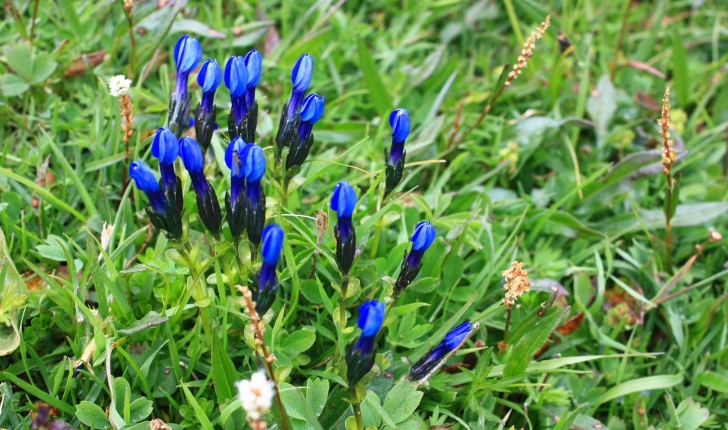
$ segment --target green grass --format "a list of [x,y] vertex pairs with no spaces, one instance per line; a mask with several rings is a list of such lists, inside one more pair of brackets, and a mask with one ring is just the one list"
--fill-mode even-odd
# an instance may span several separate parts
[[[335,350],[355,341],[358,304],[387,296],[388,277],[396,278],[415,223],[432,219],[439,233],[418,277],[393,308],[379,343],[378,374],[363,397],[364,425],[408,429],[448,425],[458,428],[592,428],[599,423],[612,429],[724,428],[728,418],[728,298],[725,241],[707,241],[711,230],[728,235],[727,139],[728,109],[726,12],[719,2],[665,1],[385,1],[213,1],[179,1],[158,12],[156,0],[141,2],[134,7],[133,100],[135,116],[131,155],[157,166],[150,152],[151,132],[164,123],[175,71],[171,50],[183,32],[201,39],[205,56],[223,62],[256,46],[264,55],[257,143],[272,147],[281,109],[290,92],[290,71],[300,54],[309,53],[317,60],[311,90],[326,97],[326,112],[315,128],[316,143],[284,208],[267,172],[268,215],[286,230],[279,296],[267,319],[266,342],[278,359],[274,365],[291,428],[345,428],[349,396],[331,358]],[[161,420],[185,428],[246,428],[233,383],[259,368],[236,283],[241,283],[232,246],[207,239],[191,191],[184,197],[190,240],[199,250],[194,276],[145,215],[146,197],[133,187],[122,189],[126,167],[118,102],[108,94],[107,78],[130,73],[131,45],[123,2],[40,1],[33,26],[34,2],[9,0],[0,23],[0,235],[0,394],[0,428],[29,428],[38,401],[52,405],[72,428],[107,425]],[[350,286],[348,329],[333,324],[339,299],[330,195],[337,181],[347,179],[358,189],[359,201],[354,221],[362,251],[353,271],[358,287]],[[461,350],[417,394],[409,383],[396,385],[413,363],[465,318],[482,324]],[[672,132],[678,150],[679,194],[670,249],[665,246],[665,179],[660,162],[659,109],[666,86],[671,86]],[[390,146],[389,110],[407,107],[412,120],[405,177],[394,198],[382,204],[383,148]],[[495,92],[505,63],[514,64],[524,40],[549,13],[551,25],[522,74],[501,94],[489,115],[466,136]],[[506,324],[501,273],[514,260],[523,261],[534,286],[514,307],[507,351],[499,350]],[[224,136],[216,135],[206,175],[221,197],[229,188]],[[580,313],[584,321],[569,335],[553,334],[548,349],[535,361],[529,359],[556,327]],[[99,65],[76,77],[63,77],[66,71],[102,49],[106,53]],[[319,249],[315,219],[318,210],[330,212],[329,227]],[[216,95],[219,123],[230,103],[223,85]],[[114,228],[106,251],[99,250],[104,221]],[[543,310],[553,284],[568,293]],[[270,427],[281,423],[276,407],[266,417]],[[51,157],[44,184],[37,179],[46,157]],[[320,252],[314,278],[309,278],[315,249]],[[194,300],[200,286],[208,286],[204,300]],[[84,362],[75,378],[72,371],[84,355]]]

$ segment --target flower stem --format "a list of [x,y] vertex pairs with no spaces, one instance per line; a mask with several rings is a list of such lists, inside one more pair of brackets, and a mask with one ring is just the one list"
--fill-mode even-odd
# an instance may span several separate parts
[[512,319],[512,308],[511,306],[507,306],[507,317],[504,334],[504,343],[507,346],[510,327]]
[[667,178],[668,182],[668,187],[666,199],[667,199],[666,221],[665,228],[665,242],[667,265],[667,272],[672,273],[673,264],[672,257],[672,223],[671,223],[673,191],[674,191],[674,180],[671,174],[668,174]]
[[356,391],[356,386],[349,388],[349,392],[351,399],[352,408],[353,410],[357,428],[359,430],[364,430],[363,420],[360,405],[361,402]]
[[[188,241],[184,240],[176,247],[186,264],[190,272],[193,282],[192,296],[196,302],[200,302],[204,301],[206,297],[205,288],[203,277],[199,270],[198,262],[193,259],[190,253],[192,248]],[[208,307],[200,307],[200,313],[206,340],[206,345],[212,345],[211,320],[210,311]]]

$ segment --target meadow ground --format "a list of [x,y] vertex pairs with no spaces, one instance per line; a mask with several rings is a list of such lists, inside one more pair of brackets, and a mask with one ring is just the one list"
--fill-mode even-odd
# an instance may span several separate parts
[[[294,1],[132,1],[58,1],[7,0],[0,23],[0,349],[0,428],[122,428],[176,428],[233,429],[266,424],[280,428],[442,428],[671,429],[728,428],[728,246],[728,151],[728,12],[721,1],[345,0]],[[229,57],[257,48],[263,58],[255,139],[268,166],[260,185],[267,196],[267,219],[286,232],[277,273],[281,285],[261,324],[253,324],[236,285],[249,285],[260,303],[259,284],[274,238],[263,238],[263,266],[248,234],[235,242],[226,217],[219,242],[206,231],[184,162],[175,161],[183,192],[184,239],[169,239],[149,221],[147,197],[129,181],[129,162],[140,159],[159,171],[151,146],[158,127],[167,125],[169,100],[176,81],[174,45],[185,33],[201,41],[203,60],[215,57],[223,68]],[[314,129],[315,142],[304,164],[287,176],[277,161],[276,138],[282,109],[292,91],[291,70],[305,52],[315,60],[310,89],[325,98],[325,113]],[[206,154],[204,173],[225,215],[231,174],[227,166],[229,92],[223,82],[215,97],[219,127]],[[334,187],[347,179],[357,194],[352,222],[359,248],[346,289],[339,274],[342,212],[329,209]],[[280,396],[261,420],[248,423],[235,384],[260,368],[273,369]],[[385,199],[385,158],[392,144],[389,114],[394,108],[408,109],[411,125],[402,180]],[[419,221],[432,221],[437,238],[427,245],[418,275],[395,301],[404,255],[416,251],[409,239]],[[356,323],[369,299],[388,304],[371,343]],[[466,319],[474,325],[463,345],[444,345],[452,357],[435,357],[429,350]],[[422,356],[444,365],[422,385],[404,379]],[[126,99],[110,96],[108,79],[121,74],[133,80]],[[365,355],[374,357],[373,369],[349,390],[353,368],[367,370]],[[193,112],[200,98],[196,67],[189,78]],[[535,45],[523,44],[549,15],[550,25]],[[505,87],[520,54],[528,65]],[[511,308],[503,303],[507,276],[511,297],[523,293]],[[669,86],[669,120],[663,99]],[[186,125],[177,134],[197,135]]]

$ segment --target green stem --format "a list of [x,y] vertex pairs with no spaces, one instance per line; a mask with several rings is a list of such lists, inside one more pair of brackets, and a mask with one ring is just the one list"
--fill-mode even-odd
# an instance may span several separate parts
[[361,402],[356,391],[356,386],[349,388],[349,393],[351,398],[352,410],[353,408],[357,429],[360,430],[364,430],[363,420],[360,405]]
[[671,174],[668,174],[667,208],[665,215],[666,215],[665,243],[667,264],[667,272],[672,274],[673,270],[672,241],[672,225],[671,221],[673,192],[675,187],[674,180]]
[[504,334],[504,344],[507,346],[510,327],[512,319],[512,307],[508,306],[507,309],[507,317]]
[[[198,262],[193,259],[190,253],[192,248],[188,241],[185,240],[177,246],[177,250],[183,258],[190,272],[193,282],[192,296],[196,302],[201,302],[205,300],[206,296],[205,280],[203,278],[204,274],[200,273]],[[208,346],[212,345],[211,320],[210,309],[207,307],[200,307],[200,313],[206,340]]]
[[[346,318],[346,309],[345,300],[348,287],[349,279],[349,274],[342,274],[342,282],[340,290],[339,317],[339,324],[342,331],[346,328],[347,323]],[[345,345],[338,345],[335,350],[333,359],[334,367],[338,365],[340,354],[340,350],[345,348],[347,346]]]

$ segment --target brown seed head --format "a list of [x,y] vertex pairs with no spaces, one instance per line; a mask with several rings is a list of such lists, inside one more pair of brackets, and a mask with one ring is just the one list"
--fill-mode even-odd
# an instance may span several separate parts
[[535,42],[543,37],[550,24],[550,15],[546,17],[546,18],[537,29],[533,31],[523,45],[523,48],[517,60],[516,64],[514,64],[513,69],[509,74],[505,84],[506,87],[510,85],[515,78],[521,74],[522,70],[527,67],[527,60],[533,56],[533,50],[535,47]]
[[663,172],[666,175],[670,175],[672,166],[676,160],[676,153],[673,147],[673,142],[670,138],[671,136],[669,131],[670,117],[670,112],[671,106],[669,102],[670,88],[667,87],[663,100],[663,105],[660,119],[657,121],[660,128],[659,134],[662,136],[663,145],[662,152],[662,163],[664,167]]
[[515,304],[515,300],[524,293],[530,291],[530,283],[528,279],[528,272],[523,269],[523,262],[514,261],[511,265],[510,268],[502,272],[505,279],[504,289],[507,290],[505,294],[504,302],[507,307],[511,307]]

